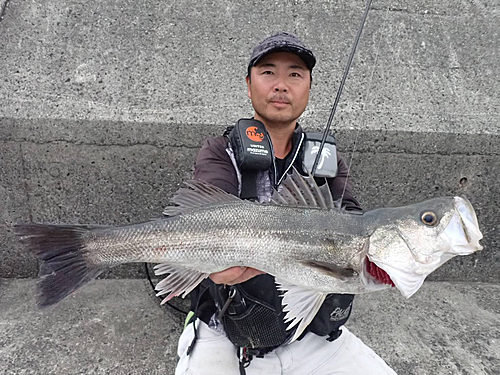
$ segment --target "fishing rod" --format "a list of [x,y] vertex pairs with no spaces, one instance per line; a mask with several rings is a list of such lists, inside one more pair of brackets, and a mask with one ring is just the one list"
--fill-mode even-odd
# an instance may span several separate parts
[[321,143],[315,159],[311,173],[312,176],[314,176],[323,150],[326,139],[330,130],[334,115],[336,111],[339,100],[344,87],[345,82],[351,66],[353,58],[363,30],[368,14],[372,1],[373,0],[367,0],[366,6],[355,40],[354,44],[351,50],[347,64],[343,74],[342,80],[340,85],[332,108],[325,128],[323,134]]

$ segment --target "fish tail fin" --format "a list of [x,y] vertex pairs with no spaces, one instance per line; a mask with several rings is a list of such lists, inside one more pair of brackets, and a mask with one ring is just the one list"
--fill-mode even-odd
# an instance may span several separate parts
[[40,265],[38,288],[38,300],[37,304],[41,307],[46,307],[55,304],[83,285],[98,276],[105,268],[92,264],[87,255],[88,251],[83,235],[96,228],[80,225],[55,225],[33,224],[14,225],[14,232],[21,237],[21,241],[29,251],[37,255]]

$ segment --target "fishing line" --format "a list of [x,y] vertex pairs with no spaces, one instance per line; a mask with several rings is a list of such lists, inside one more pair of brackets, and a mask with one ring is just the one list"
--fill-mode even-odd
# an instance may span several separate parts
[[332,108],[328,119],[327,124],[324,130],[321,143],[312,168],[311,175],[314,176],[322,153],[327,136],[329,132],[338,103],[348,74],[350,69],[355,52],[361,36],[364,25],[366,21],[371,4],[373,0],[367,0],[366,6],[355,40],[354,44],[351,50],[346,67],[344,71],[342,79]]
[[[379,40],[377,45],[376,54],[375,60],[373,65],[370,78],[367,87],[364,100],[362,101],[362,105],[361,112],[362,110],[361,124],[361,128],[363,128],[365,124],[366,119],[366,115],[367,101],[369,94],[374,74],[375,69],[377,65],[379,54],[381,42],[383,35],[383,31],[385,28],[388,19],[389,7],[389,3],[386,10],[384,22],[381,29]],[[359,126],[355,132],[355,137],[352,150],[345,182],[342,194],[340,199],[340,203],[343,200],[348,180],[349,180],[350,172],[357,143],[358,136],[359,136],[360,129]]]

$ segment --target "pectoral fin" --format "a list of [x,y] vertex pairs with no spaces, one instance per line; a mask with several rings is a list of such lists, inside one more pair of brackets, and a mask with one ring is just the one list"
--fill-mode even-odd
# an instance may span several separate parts
[[355,271],[351,269],[341,267],[334,264],[320,261],[308,260],[304,260],[299,262],[307,267],[313,268],[318,270],[323,273],[338,279],[342,280],[346,280],[346,279],[356,275]]
[[298,286],[282,281],[276,279],[277,289],[285,292],[282,301],[283,311],[286,312],[285,319],[285,323],[291,322],[286,329],[288,330],[298,325],[298,326],[294,335],[290,342],[294,341],[300,336],[316,315],[324,301],[326,297],[326,294],[298,287]]

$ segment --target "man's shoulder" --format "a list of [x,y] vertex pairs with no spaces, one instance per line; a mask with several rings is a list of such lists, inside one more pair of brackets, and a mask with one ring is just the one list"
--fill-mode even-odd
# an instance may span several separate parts
[[205,139],[201,148],[198,153],[197,164],[203,161],[214,160],[222,160],[229,161],[229,156],[226,151],[228,146],[228,138],[223,136],[218,136]]
[[227,151],[228,141],[226,137],[221,136],[219,137],[207,138],[204,142],[202,147],[199,151],[195,164],[195,179],[208,182],[216,186],[233,195],[238,195],[238,181],[236,172],[229,155]]
[[204,140],[202,148],[219,149],[225,150],[227,148],[228,144],[229,141],[227,137],[223,136],[218,136],[216,137],[211,137]]

